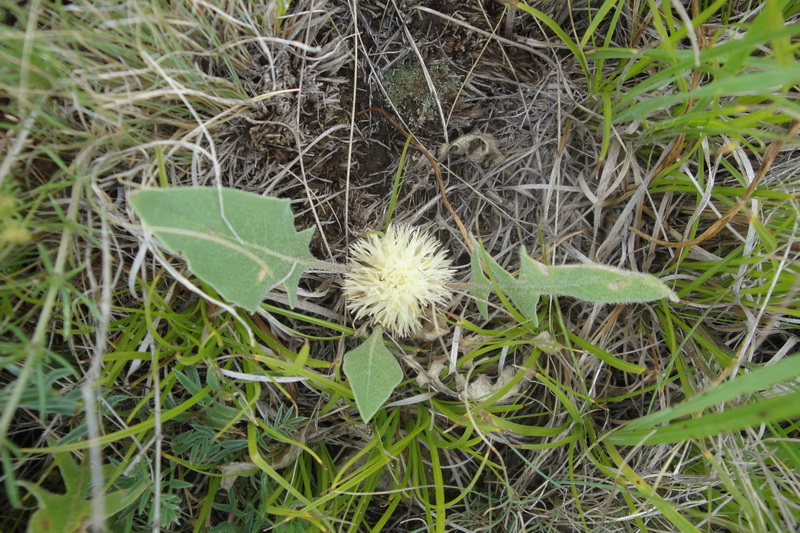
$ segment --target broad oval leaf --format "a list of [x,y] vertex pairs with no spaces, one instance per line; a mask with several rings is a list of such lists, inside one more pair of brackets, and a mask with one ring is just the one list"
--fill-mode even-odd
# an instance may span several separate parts
[[355,398],[356,405],[364,421],[368,422],[386,401],[394,389],[403,380],[403,372],[396,359],[383,344],[382,331],[379,327],[364,343],[344,355],[343,371],[348,378]]
[[296,304],[297,283],[304,270],[312,264],[314,259],[308,248],[313,229],[296,232],[289,200],[265,197],[235,189],[208,187],[182,187],[140,190],[131,196],[130,203],[145,225],[170,252],[182,254],[197,277],[217,290],[223,298],[253,313],[270,290],[283,283],[291,306]]

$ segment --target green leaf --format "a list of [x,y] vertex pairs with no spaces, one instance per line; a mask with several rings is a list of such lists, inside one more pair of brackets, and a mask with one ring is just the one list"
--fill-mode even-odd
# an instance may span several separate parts
[[[764,398],[756,398],[753,402],[702,415],[692,419],[675,420],[740,397],[753,397],[757,391],[795,380],[800,376],[800,353],[770,365],[758,368],[718,386],[714,386],[673,407],[643,417],[604,438],[604,442],[625,445],[652,444],[678,442],[693,438],[697,439],[771,422],[790,419],[800,416],[800,390]],[[658,426],[669,421],[668,425]]]
[[571,39],[567,33],[551,18],[543,12],[530,6],[523,2],[513,2],[513,6],[526,12],[543,23],[550,28],[567,47],[572,53],[581,66],[587,78],[591,78],[585,56],[581,47]]
[[[23,448],[22,451],[28,453],[51,453],[57,453],[80,450],[88,448],[93,444],[102,446],[152,429],[157,422],[153,416],[141,422],[124,428],[115,432],[105,434],[94,440],[86,440],[51,446],[32,448]],[[163,411],[160,421],[163,423],[178,417],[183,413],[195,405],[204,401],[211,391],[210,387],[206,386],[190,398],[169,410]]]
[[619,112],[614,119],[614,123],[622,123],[647,117],[651,112],[669,109],[672,105],[685,102],[690,99],[699,100],[706,98],[719,98],[723,96],[758,94],[767,94],[778,91],[782,87],[788,87],[800,83],[800,66],[793,64],[781,68],[777,63],[773,63],[770,70],[763,70],[751,72],[739,73],[703,84],[699,87],[689,91],[653,97],[634,104],[628,108]]
[[628,431],[621,435],[612,435],[605,440],[610,443],[635,445],[685,442],[691,439],[700,439],[764,424],[793,420],[800,416],[800,390],[790,394],[782,395],[718,412],[705,414],[697,418],[678,421],[663,427]]
[[[477,241],[472,240],[475,246],[471,258],[471,267],[475,286],[473,293],[477,299],[483,300],[478,307],[484,317],[489,315],[482,310],[486,307],[485,302],[488,298],[489,290],[501,291],[511,299],[523,316],[531,321],[534,327],[538,325],[538,318],[537,311],[540,295],[529,290],[496,262]],[[480,267],[481,263],[494,279],[490,281],[483,273]]]
[[652,486],[636,472],[618,452],[613,446],[607,445],[605,448],[611,458],[617,466],[617,471],[624,476],[637,491],[648,499],[648,501],[682,533],[699,533],[700,530],[685,518],[676,508],[675,504],[668,501],[661,497],[658,490]]
[[63,495],[53,494],[32,483],[21,481],[19,483],[35,496],[39,503],[39,507],[30,520],[27,531],[31,533],[39,533],[52,532],[69,533],[82,531],[85,526],[85,522],[91,518],[91,501],[68,493]]
[[207,187],[174,188],[141,190],[131,196],[130,203],[147,228],[152,231],[170,252],[184,254],[192,272],[200,279],[208,284],[227,300],[253,313],[270,290],[281,283],[285,286],[290,305],[296,305],[297,284],[304,270],[314,262],[308,247],[314,229],[296,232],[289,200],[265,197],[234,189]]
[[605,265],[591,264],[548,266],[531,259],[522,248],[520,279],[527,289],[538,294],[565,295],[595,303],[623,303],[646,302],[666,298],[674,302],[678,301],[677,295],[663,283],[651,275],[621,269]]
[[[540,295],[561,295],[570,296],[594,303],[625,303],[646,302],[665,298],[678,302],[678,296],[662,282],[653,276],[604,265],[588,264],[549,266],[534,260],[528,256],[524,247],[520,247],[520,273],[517,280],[503,268],[476,242],[471,258],[471,267],[473,279],[472,293],[478,301],[478,309],[485,316],[486,301],[490,290],[508,295],[523,315],[536,325],[536,311]],[[489,281],[484,271],[493,279]]]
[[[92,514],[92,504],[88,496],[90,488],[90,475],[88,461],[78,467],[69,453],[57,455],[58,466],[66,488],[66,494],[55,494],[33,483],[22,481],[18,482],[37,498],[39,507],[31,517],[27,531],[31,533],[74,533],[85,531]],[[134,491],[116,491],[105,496],[105,509],[104,518],[108,518],[133,503],[146,486],[142,484]]]
[[481,266],[481,258],[476,247],[470,258],[470,264],[473,283],[473,287],[471,291],[478,309],[481,315],[484,319],[488,318],[488,306],[487,302],[489,297],[491,284],[490,280],[484,275]]
[[348,378],[354,395],[357,407],[364,421],[368,422],[386,401],[394,389],[403,380],[403,372],[395,358],[383,344],[382,335],[382,329],[378,328],[363,344],[345,354],[343,368],[345,374]]
[[568,338],[582,349],[592,354],[609,365],[622,371],[637,374],[641,374],[647,369],[645,367],[619,359],[610,353],[603,350],[582,339],[570,331],[567,331]]

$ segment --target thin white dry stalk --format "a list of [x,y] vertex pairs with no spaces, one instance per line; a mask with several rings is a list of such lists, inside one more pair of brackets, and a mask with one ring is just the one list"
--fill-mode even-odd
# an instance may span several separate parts
[[99,442],[100,434],[100,418],[97,410],[98,394],[96,384],[99,380],[108,339],[109,318],[111,313],[111,294],[112,290],[111,267],[112,259],[110,251],[110,229],[105,217],[101,217],[101,280],[99,310],[101,315],[97,317],[95,345],[92,360],[84,378],[84,382],[81,388],[84,404],[89,442],[89,458],[91,485],[92,524],[102,532],[106,529],[105,497],[102,454]]

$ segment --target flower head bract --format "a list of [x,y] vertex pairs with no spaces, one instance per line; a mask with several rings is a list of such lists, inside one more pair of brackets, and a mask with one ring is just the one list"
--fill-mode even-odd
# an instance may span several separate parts
[[344,291],[347,298],[347,308],[355,313],[355,318],[370,317],[372,323],[380,325],[389,332],[404,337],[419,327],[423,310],[432,305],[443,304],[449,299],[451,292],[446,285],[453,273],[450,263],[436,238],[422,233],[418,228],[402,225],[390,225],[385,235],[371,234],[357,242],[351,247],[350,269],[344,281]]

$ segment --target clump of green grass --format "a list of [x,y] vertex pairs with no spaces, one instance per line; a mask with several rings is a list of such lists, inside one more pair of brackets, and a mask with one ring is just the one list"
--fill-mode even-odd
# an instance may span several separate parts
[[[500,140],[508,161],[491,169],[441,161],[456,211],[502,266],[513,273],[519,244],[545,262],[596,261],[658,274],[679,292],[680,304],[594,307],[565,298],[543,301],[535,328],[503,294],[490,298],[485,320],[472,299],[460,295],[448,310],[449,330],[439,339],[391,345],[403,364],[405,380],[369,425],[362,424],[340,367],[342,353],[359,342],[340,303],[337,277],[307,275],[296,309],[274,292],[255,314],[236,317],[219,305],[214,290],[191,277],[182,260],[152,247],[129,209],[126,195],[144,186],[228,185],[289,198],[315,222],[333,260],[346,255],[337,190],[322,164],[347,152],[358,144],[358,114],[313,136],[335,95],[349,92],[364,102],[371,48],[361,39],[348,48],[340,40],[372,20],[401,25],[405,12],[376,17],[368,6],[304,1],[262,9],[204,4],[57,3],[43,0],[21,7],[7,1],[0,36],[0,65],[5,157],[0,166],[0,450],[4,531],[24,530],[40,505],[33,493],[73,494],[70,519],[103,523],[116,530],[281,531],[501,530],[564,529],[784,531],[798,521],[797,374],[792,357],[798,325],[798,168],[795,158],[797,6],[793,3],[697,2],[685,8],[673,3],[607,1],[551,16],[513,2],[484,15],[481,2],[464,2],[456,19],[487,44],[470,61],[460,97],[486,114],[467,117]],[[458,257],[465,249],[450,213],[440,209],[439,190],[420,179],[410,194],[398,179],[391,198],[394,219],[429,223]],[[454,375],[468,382],[485,375],[494,383],[510,365],[523,387],[508,403],[467,400]],[[255,154],[244,139],[255,125],[275,138],[292,138],[292,157]],[[385,83],[419,99],[432,115],[437,103],[420,71]],[[450,92],[448,72],[430,69],[439,98]],[[354,179],[345,195],[374,186],[380,177]],[[338,130],[354,132],[342,142],[326,144]],[[543,71],[539,85],[527,76],[532,64]],[[397,106],[414,119],[428,112]],[[72,485],[65,472],[80,472],[82,482]],[[423,128],[414,137],[431,144]]]

